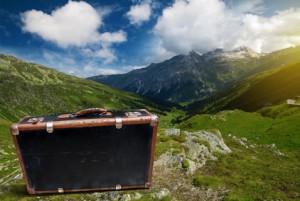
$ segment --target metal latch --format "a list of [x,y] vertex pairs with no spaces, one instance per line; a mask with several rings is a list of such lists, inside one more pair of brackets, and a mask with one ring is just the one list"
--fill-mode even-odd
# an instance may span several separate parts
[[53,122],[51,121],[49,122],[47,122],[46,125],[46,131],[49,133],[53,133],[53,129],[54,131],[53,126]]
[[34,117],[32,118],[30,118],[27,122],[34,124],[39,123],[37,122],[42,122],[44,119],[44,117],[38,117],[40,118]]
[[64,189],[62,188],[58,188],[58,193],[64,193]]
[[150,119],[151,117],[150,126],[157,126],[158,122],[158,116],[156,115],[151,115]]
[[116,117],[115,120],[116,124],[116,128],[119,129],[123,128],[122,127],[122,118],[118,117]]
[[19,133],[18,124],[13,124],[11,127],[11,133],[14,135],[19,135]]
[[115,187],[116,190],[121,190],[121,188],[122,188],[120,184],[116,185],[116,189]]

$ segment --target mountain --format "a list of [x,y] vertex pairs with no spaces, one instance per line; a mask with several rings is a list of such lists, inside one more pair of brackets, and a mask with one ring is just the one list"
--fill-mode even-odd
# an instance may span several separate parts
[[[152,185],[149,190],[142,190],[95,192],[33,196],[27,194],[25,182],[21,172],[16,152],[9,129],[12,122],[3,119],[15,120],[27,114],[36,114],[75,111],[84,107],[128,108],[135,107],[143,107],[166,115],[161,117],[169,121],[177,116],[176,105],[150,99],[131,93],[120,91],[92,81],[73,77],[39,65],[25,62],[13,57],[5,55],[0,55],[0,180],[0,200],[128,200],[223,200],[294,200],[299,198],[300,171],[300,142],[299,135],[300,107],[290,107],[286,103],[265,107],[256,112],[247,112],[239,110],[221,111],[215,114],[197,114],[176,125],[166,124],[160,122],[156,142],[155,158]],[[296,91],[300,63],[284,65],[267,72],[260,68],[260,73],[245,79],[238,84],[242,87],[233,88],[220,96],[220,103],[222,107],[222,99],[236,98],[254,87],[254,93],[250,93],[245,99],[238,101],[247,103],[247,99],[256,101],[250,104],[257,104],[265,93],[274,99],[278,96],[286,97],[283,90],[269,92],[283,85],[285,91]],[[214,57],[220,57],[216,51]]]
[[59,113],[79,110],[83,108],[100,107],[111,109],[145,108],[155,113],[164,114],[178,105],[167,103],[162,101],[146,98],[135,94],[114,89],[87,79],[82,79],[59,72],[53,69],[36,64],[26,62],[11,56],[0,54],[0,118],[12,121],[15,121],[26,115],[36,115],[48,113]]
[[216,91],[221,90],[246,73],[253,69],[257,61],[263,54],[257,53],[246,47],[241,47],[231,51],[225,51],[220,49],[201,55],[197,54],[195,51],[191,51],[188,55],[179,55],[172,58],[161,63],[152,64],[145,68],[134,70],[126,74],[110,75],[101,75],[88,78],[89,79],[117,88],[137,93],[150,97],[178,103],[191,101],[206,97],[207,96]]
[[[217,112],[223,110],[240,109],[246,111],[255,111],[265,106],[277,104],[292,98],[300,95],[300,62],[292,64],[280,65],[279,67],[248,77],[225,90],[217,93],[206,99],[198,101],[188,105],[188,109],[193,113],[208,113]],[[293,58],[289,61],[293,62]]]

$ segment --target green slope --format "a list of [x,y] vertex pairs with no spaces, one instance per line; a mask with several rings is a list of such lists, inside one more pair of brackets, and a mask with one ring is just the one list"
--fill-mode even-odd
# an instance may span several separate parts
[[254,111],[263,107],[269,105],[277,104],[287,99],[292,98],[300,94],[300,63],[297,63],[279,67],[253,76],[245,79],[244,80],[221,92],[214,95],[207,99],[197,102],[193,104],[189,105],[189,109],[197,113],[202,112],[206,113],[215,112],[227,109],[240,109],[246,111]]
[[181,123],[178,127],[184,130],[191,130],[195,131],[199,130],[218,129],[225,135],[230,134],[239,137],[245,137],[253,143],[262,144],[271,144],[275,143],[277,147],[286,151],[295,151],[300,152],[300,140],[299,136],[300,130],[299,124],[300,120],[300,108],[289,107],[286,103],[279,105],[265,108],[259,111],[261,113],[252,113],[239,110],[227,111],[222,111],[216,114],[211,114],[195,115]]
[[[265,107],[256,112],[246,112],[239,110],[232,110],[222,111],[215,114],[199,114],[191,117],[178,125],[179,129],[196,131],[201,130],[212,130],[217,129],[221,131],[224,141],[231,149],[233,153],[227,155],[219,156],[217,160],[212,160],[194,175],[193,183],[212,188],[224,187],[229,191],[224,200],[299,200],[299,187],[300,143],[300,129],[299,125],[300,119],[300,107],[292,107],[283,102],[282,104],[273,106]],[[246,137],[243,141],[246,145],[239,143],[237,139],[241,139]]]
[[15,121],[26,115],[36,115],[48,113],[57,113],[75,111],[85,108],[94,107],[101,107],[111,109],[145,108],[153,112],[166,115],[166,112],[170,111],[176,105],[150,99],[131,93],[120,91],[89,80],[77,78],[37,64],[28,63],[11,56],[0,54],[0,118]]
[[279,66],[282,66],[300,62],[300,56],[299,58],[300,52],[300,46],[296,46],[298,47],[292,47],[276,51],[275,51],[260,58],[259,59],[256,64],[255,68],[251,70],[242,77],[243,78],[251,76],[265,71],[270,70]]

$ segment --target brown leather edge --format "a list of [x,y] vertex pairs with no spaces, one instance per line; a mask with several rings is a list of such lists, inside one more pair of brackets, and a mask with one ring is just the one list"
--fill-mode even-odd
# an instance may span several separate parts
[[22,159],[21,154],[20,148],[16,138],[17,138],[17,136],[12,134],[12,136],[16,149],[20,165],[23,173],[23,177],[24,177],[27,188],[27,192],[30,194],[35,194],[34,190],[29,187],[28,179],[25,169],[24,164]]
[[144,186],[121,186],[123,187],[119,190],[116,190],[116,187],[99,188],[83,189],[63,189],[63,193],[59,193],[58,190],[54,190],[38,191],[32,191],[28,194],[56,194],[73,193],[80,192],[97,191],[103,191],[114,190],[118,191],[122,190],[137,189],[149,189],[143,185]]
[[[75,120],[57,121],[53,121],[53,129],[76,128],[88,127],[103,126],[111,126],[116,124],[116,122],[115,118],[104,118],[98,119],[100,118],[96,119],[87,119]],[[152,117],[148,116],[143,116],[145,117],[122,118],[122,125],[139,124],[146,124],[150,123]],[[19,131],[36,130],[45,130],[47,122],[39,122],[35,124],[19,124],[18,127]]]
[[159,122],[157,122],[157,125],[153,127],[152,139],[151,154],[150,162],[148,181],[145,185],[146,188],[150,188],[152,179],[153,167],[154,163],[154,159],[156,144],[156,139],[157,135],[158,125]]

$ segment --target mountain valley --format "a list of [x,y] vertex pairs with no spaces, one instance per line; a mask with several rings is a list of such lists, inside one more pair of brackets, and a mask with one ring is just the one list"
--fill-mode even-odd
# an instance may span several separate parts
[[[204,81],[203,72],[209,75],[206,79],[214,84],[204,85],[208,91],[199,90],[206,98],[183,107],[176,104],[159,100],[112,88],[92,81],[71,76],[37,64],[29,63],[4,54],[0,54],[0,200],[47,200],[51,201],[64,200],[136,200],[143,201],[158,200],[162,201],[181,200],[296,200],[300,198],[299,190],[300,144],[299,132],[300,107],[288,105],[285,100],[300,95],[299,74],[300,70],[299,55],[300,47],[280,51],[264,55],[258,54],[246,48],[242,48],[229,52],[218,50],[201,56],[192,51],[188,56],[181,55],[159,64],[153,64],[145,69],[137,70],[127,74],[133,77],[152,73],[154,80],[146,80],[151,84],[156,82],[157,76],[175,69],[173,77],[181,79],[191,73],[181,69],[184,65],[189,66]],[[109,109],[145,108],[159,115],[160,123],[156,145],[153,184],[150,190],[141,190],[81,193],[57,195],[30,196],[26,192],[26,186],[22,176],[14,146],[10,134],[9,128],[11,124],[26,115],[34,115],[75,111],[90,107],[103,107]],[[172,97],[181,97],[177,92],[184,93],[184,87],[175,92],[171,90],[166,100]],[[213,69],[208,70],[206,65],[201,66],[202,71],[198,71],[199,61],[213,64]],[[186,78],[189,87],[194,83],[201,83],[195,75],[191,82]],[[178,98],[179,102],[193,100]],[[229,64],[233,68],[222,71]],[[229,58],[236,57],[240,58],[229,62]],[[163,67],[167,62],[169,67]],[[113,75],[106,78],[111,80]],[[254,67],[248,63],[255,63]]]
[[105,84],[112,87],[141,94],[145,96],[160,99],[171,102],[185,104],[190,103],[196,100],[202,100],[219,91],[221,91],[229,87],[233,84],[258,73],[284,65],[300,62],[300,47],[294,47],[266,54],[259,54],[246,47],[241,47],[231,51],[225,51],[220,49],[200,55],[193,51],[186,55],[179,55],[172,58],[161,63],[153,64],[141,69],[134,70],[126,74],[110,75],[101,75],[87,78]]

